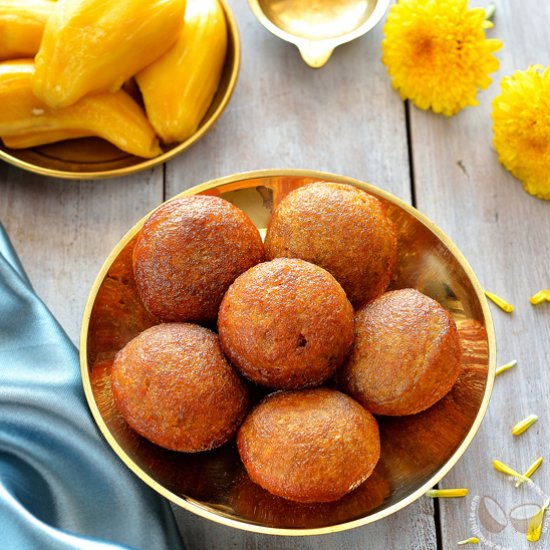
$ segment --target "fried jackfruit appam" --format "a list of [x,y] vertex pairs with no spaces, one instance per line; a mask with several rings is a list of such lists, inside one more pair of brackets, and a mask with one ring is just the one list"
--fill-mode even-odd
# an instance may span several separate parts
[[222,354],[217,335],[206,328],[186,323],[170,323],[151,327],[132,340],[116,355],[111,374],[113,397],[118,410],[133,430],[159,446],[175,451],[194,452],[212,449],[225,443],[234,435],[247,411],[249,400],[246,386]]
[[462,352],[456,325],[452,318],[436,301],[413,289],[390,291],[369,303],[357,312],[355,318],[355,341],[349,360],[339,373],[339,388],[353,397],[374,414],[393,416],[415,414],[429,408],[449,392],[459,376]]
[[353,309],[340,285],[327,271],[310,263],[296,259],[277,259],[255,266],[239,277],[228,290],[221,304],[218,321],[218,329],[223,350],[233,365],[247,378],[259,384],[278,389],[294,389],[319,385],[331,376],[347,357],[353,342]]
[[414,479],[429,474],[442,466],[458,448],[471,429],[484,397],[487,380],[489,357],[489,348],[486,330],[482,324],[469,318],[457,322],[463,352],[459,377],[450,392],[430,408],[418,414],[401,417],[385,417],[380,419],[380,428],[382,447],[382,452],[391,471],[401,480]]
[[237,435],[237,445],[241,459],[251,480],[276,496],[299,502],[330,502],[338,499],[356,488],[371,475],[380,457],[380,442],[377,422],[371,414],[349,396],[329,388],[317,388],[300,391],[278,392],[270,395],[246,418]]
[[185,321],[206,323],[215,321],[224,293],[237,276],[264,259],[264,247],[258,230],[244,212],[222,198],[212,196],[196,195],[173,200],[163,205],[150,216],[140,232],[134,249],[133,260],[135,278],[140,296],[147,309],[160,320],[167,322]]
[[289,257],[300,258],[320,266],[330,272],[343,287],[349,299],[355,308],[382,294],[389,285],[397,260],[397,242],[396,233],[381,201],[364,191],[349,185],[334,183],[317,182],[296,189],[283,198],[273,213],[268,228],[265,242],[268,259],[279,257]]

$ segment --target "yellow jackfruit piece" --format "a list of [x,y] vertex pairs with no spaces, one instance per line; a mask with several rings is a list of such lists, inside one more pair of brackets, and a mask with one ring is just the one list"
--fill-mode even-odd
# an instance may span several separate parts
[[136,75],[136,79],[142,93],[147,115],[160,138],[166,143],[184,141],[194,133],[209,108],[218,86],[225,59],[227,46],[227,25],[223,9],[217,0],[188,0],[185,15],[185,23],[174,46],[161,57]]
[[140,106],[125,91],[109,92],[85,97],[73,105],[62,109],[52,109],[36,97],[32,91],[32,81],[34,70],[33,60],[18,60],[0,63],[0,136],[8,147],[34,146],[77,137],[94,136],[104,138],[122,150],[140,157],[150,158],[161,154],[156,135]]
[[0,0],[0,60],[31,56],[37,53],[47,20],[56,4],[54,0]]
[[36,70],[33,82],[33,91],[43,102],[53,108],[66,107],[88,94],[118,90],[126,80],[158,58],[173,45],[183,24],[186,0],[59,0],[47,22],[40,48],[36,57]]

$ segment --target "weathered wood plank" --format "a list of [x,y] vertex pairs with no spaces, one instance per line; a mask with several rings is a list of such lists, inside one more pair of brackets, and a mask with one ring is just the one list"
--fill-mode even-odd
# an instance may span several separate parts
[[[537,290],[550,287],[550,203],[538,200],[524,193],[519,183],[500,166],[491,145],[491,100],[498,93],[500,77],[535,63],[550,65],[550,39],[545,22],[550,19],[550,3],[530,0],[520,3],[507,0],[498,3],[494,29],[490,34],[503,40],[504,48],[499,54],[501,68],[490,89],[480,95],[480,106],[468,109],[450,120],[411,108],[411,119],[416,196],[418,207],[444,229],[463,251],[476,271],[483,285],[510,300],[517,310],[510,316],[492,307],[497,336],[498,357],[500,364],[516,357],[519,367],[497,378],[489,411],[478,435],[464,457],[445,479],[442,486],[467,486],[471,490],[467,499],[440,502],[443,549],[456,548],[456,541],[469,537],[477,526],[485,539],[501,548],[519,549],[532,547],[512,523],[511,516],[518,516],[523,510],[512,510],[526,503],[541,504],[543,499],[533,490],[516,491],[506,477],[493,471],[490,460],[498,458],[523,472],[539,455],[549,459],[546,442],[550,436],[550,414],[547,404],[550,375],[548,368],[550,356],[550,307],[544,304],[535,309],[527,300]],[[509,431],[513,424],[530,413],[538,414],[540,419],[537,425],[519,438],[514,438]],[[504,526],[499,533],[495,523],[491,528],[487,512],[476,510],[477,497],[491,497],[502,509],[500,513],[493,502],[484,499],[483,504]],[[544,465],[533,477],[543,491],[550,494],[550,470]],[[550,533],[543,533],[540,547],[550,547]]]
[[0,162],[0,220],[6,228],[38,294],[54,314],[74,342],[78,343],[81,321],[90,288],[102,264],[113,247],[129,228],[151,209],[163,200],[163,167],[119,180],[71,182],[36,176]]
[[257,550],[341,550],[388,550],[393,549],[436,550],[436,545],[432,504],[427,499],[423,499],[388,519],[357,529],[328,535],[308,537],[278,537],[242,532],[204,520],[187,512],[179,512],[177,516],[182,527],[182,536],[189,550],[199,549],[218,550],[236,549]]
[[[404,107],[398,96],[392,92],[380,59],[381,26],[362,39],[337,49],[326,67],[316,71],[309,68],[303,63],[294,47],[279,40],[269,33],[255,20],[246,3],[232,0],[230,4],[237,19],[242,39],[242,69],[235,94],[227,110],[211,132],[191,149],[167,165],[167,198],[198,183],[232,173],[261,168],[309,168],[343,174],[364,180],[386,189],[409,201],[411,197]],[[192,550],[233,548],[262,549],[356,549],[403,548],[432,550],[437,548],[432,503],[423,501],[384,521],[348,532],[321,537],[295,538],[271,537],[242,532],[217,525],[180,510],[176,512],[185,542]]]

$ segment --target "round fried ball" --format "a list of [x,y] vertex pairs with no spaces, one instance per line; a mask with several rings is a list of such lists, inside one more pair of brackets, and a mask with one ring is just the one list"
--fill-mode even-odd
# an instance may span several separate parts
[[340,285],[326,270],[298,259],[278,259],[257,265],[239,277],[228,290],[219,309],[218,329],[223,350],[233,365],[247,378],[259,384],[278,389],[294,389],[318,385],[330,377],[343,362],[349,353],[353,342],[353,309]]
[[274,495],[298,502],[328,502],[337,500],[357,487],[371,475],[380,457],[380,440],[377,422],[371,414],[349,396],[329,388],[317,388],[308,390],[272,393],[248,416],[238,432],[237,441],[239,453],[248,474],[252,480]]
[[279,257],[291,257],[300,258],[320,266],[330,272],[341,284],[354,307],[358,308],[368,301],[382,294],[390,283],[397,259],[397,240],[394,226],[386,214],[385,208],[379,200],[364,191],[349,185],[342,184],[317,182],[299,188],[291,192],[279,203],[270,220],[265,242],[268,259]]
[[215,321],[223,295],[236,277],[254,265],[264,260],[264,247],[258,230],[244,212],[220,197],[197,195],[178,199],[167,203],[154,212],[146,222],[138,236],[133,255],[134,272],[139,294],[147,309],[161,321],[189,321],[198,323]]
[[115,404],[125,420],[136,432],[158,445],[171,450],[187,452],[210,450],[223,444],[233,437],[247,411],[248,393],[245,385],[222,354],[217,335],[205,328],[193,324],[175,323],[158,325],[148,329],[132,340],[116,355],[112,370],[112,387]]
[[402,480],[410,476],[417,479],[440,468],[458,448],[469,432],[479,411],[485,392],[488,376],[489,350],[486,330],[482,324],[474,320],[464,319],[456,323],[461,340],[463,352],[459,377],[449,393],[434,405],[421,413],[404,417],[386,417],[381,419],[380,426],[383,453],[390,470],[399,471]]
[[355,320],[355,342],[350,358],[339,374],[340,388],[351,395],[374,414],[397,416],[415,414],[430,407],[449,392],[459,376],[461,360],[461,347],[456,325],[450,315],[434,300],[413,289],[404,289],[386,293],[357,312]]

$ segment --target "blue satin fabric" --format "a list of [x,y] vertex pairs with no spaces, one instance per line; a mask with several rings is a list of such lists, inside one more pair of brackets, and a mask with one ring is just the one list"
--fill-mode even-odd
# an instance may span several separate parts
[[81,386],[77,351],[45,306],[37,297],[3,229],[0,224],[0,550],[41,550],[137,548],[150,550],[183,548],[169,504],[145,485],[128,470],[101,438],[88,411]]

